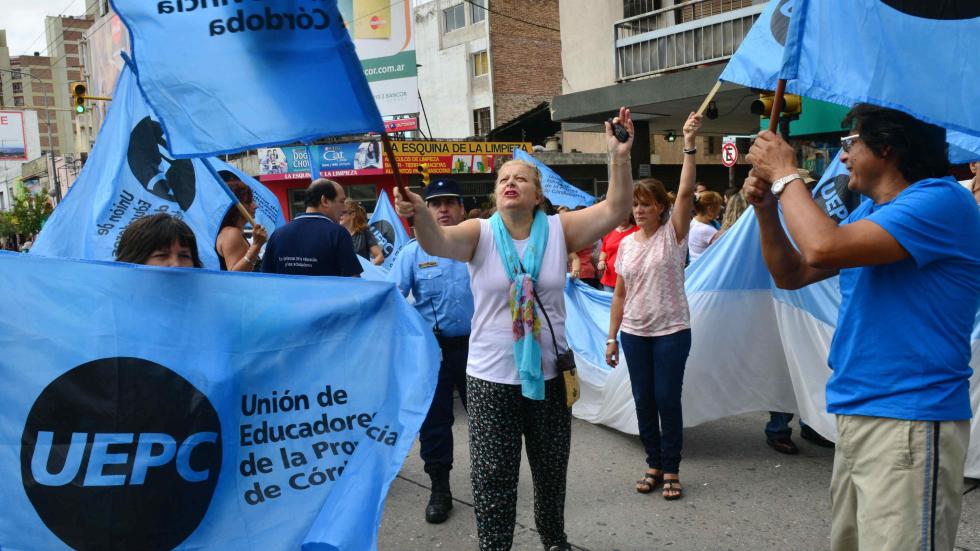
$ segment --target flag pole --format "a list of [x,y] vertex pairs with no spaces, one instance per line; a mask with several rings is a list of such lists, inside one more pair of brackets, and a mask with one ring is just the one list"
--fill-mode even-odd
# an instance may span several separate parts
[[[386,132],[382,132],[381,139],[388,162],[392,169],[393,177],[398,188],[403,198],[407,199],[408,195],[407,196],[408,191],[405,185],[401,174],[390,142],[390,138]],[[410,227],[414,225],[413,217],[406,218]]]
[[779,79],[774,94],[768,130],[775,133],[778,132],[779,117],[782,110],[785,90],[786,80],[784,79]]
[[697,115],[703,115],[708,106],[722,85],[722,81],[718,80],[705,98],[699,109],[697,111]]
[[236,195],[230,189],[217,171],[212,165],[209,158],[201,158],[203,163],[225,192],[231,198],[238,210],[242,215],[253,227],[257,225],[256,221],[253,217],[238,199]]

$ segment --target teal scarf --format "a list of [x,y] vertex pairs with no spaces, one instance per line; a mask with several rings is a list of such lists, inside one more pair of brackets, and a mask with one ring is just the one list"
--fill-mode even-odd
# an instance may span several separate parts
[[512,316],[513,347],[515,359],[522,386],[522,395],[532,400],[543,400],[545,395],[540,346],[538,340],[541,324],[535,309],[534,291],[534,283],[538,278],[548,240],[549,229],[546,215],[538,209],[532,223],[529,241],[523,255],[523,259],[519,259],[514,243],[501,218],[500,213],[495,213],[490,219],[497,250],[501,258],[505,272],[511,282],[509,302]]

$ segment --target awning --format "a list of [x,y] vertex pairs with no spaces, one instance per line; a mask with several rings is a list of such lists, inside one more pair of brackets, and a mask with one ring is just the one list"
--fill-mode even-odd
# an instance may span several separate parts
[[[556,96],[551,105],[552,120],[566,124],[566,130],[585,131],[603,131],[602,122],[617,112],[620,106],[630,107],[634,120],[647,123],[653,134],[665,134],[670,130],[679,135],[689,113],[698,109],[724,68],[724,64],[716,64],[613,85],[595,89]],[[716,120],[705,119],[701,134],[719,135],[736,134],[755,134],[759,129],[759,117],[748,112],[750,104],[757,94],[742,86],[724,83],[714,99],[720,115]]]

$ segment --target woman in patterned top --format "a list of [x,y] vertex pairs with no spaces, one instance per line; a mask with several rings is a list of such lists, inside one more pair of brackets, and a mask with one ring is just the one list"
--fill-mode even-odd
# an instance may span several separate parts
[[692,218],[695,177],[695,140],[702,118],[692,112],[684,126],[684,161],[674,207],[670,209],[668,195],[662,183],[654,179],[640,180],[634,187],[633,215],[640,230],[624,238],[619,249],[615,267],[618,274],[613,296],[606,353],[607,364],[615,368],[620,357],[616,334],[620,334],[630,376],[641,440],[646,451],[648,468],[641,479],[636,482],[636,491],[649,494],[663,480],[663,498],[670,500],[679,499],[682,494],[678,475],[682,443],[681,391],[686,360],[691,347],[690,316],[684,288],[684,269],[687,251],[687,239]]

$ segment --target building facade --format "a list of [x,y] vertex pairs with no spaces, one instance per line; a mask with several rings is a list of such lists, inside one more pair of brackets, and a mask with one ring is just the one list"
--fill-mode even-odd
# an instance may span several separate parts
[[415,7],[417,57],[419,65],[419,90],[423,106],[420,124],[422,131],[434,138],[457,139],[486,136],[492,129],[507,123],[561,92],[562,68],[560,63],[561,45],[557,0],[494,0],[491,6],[487,0],[433,0]]

